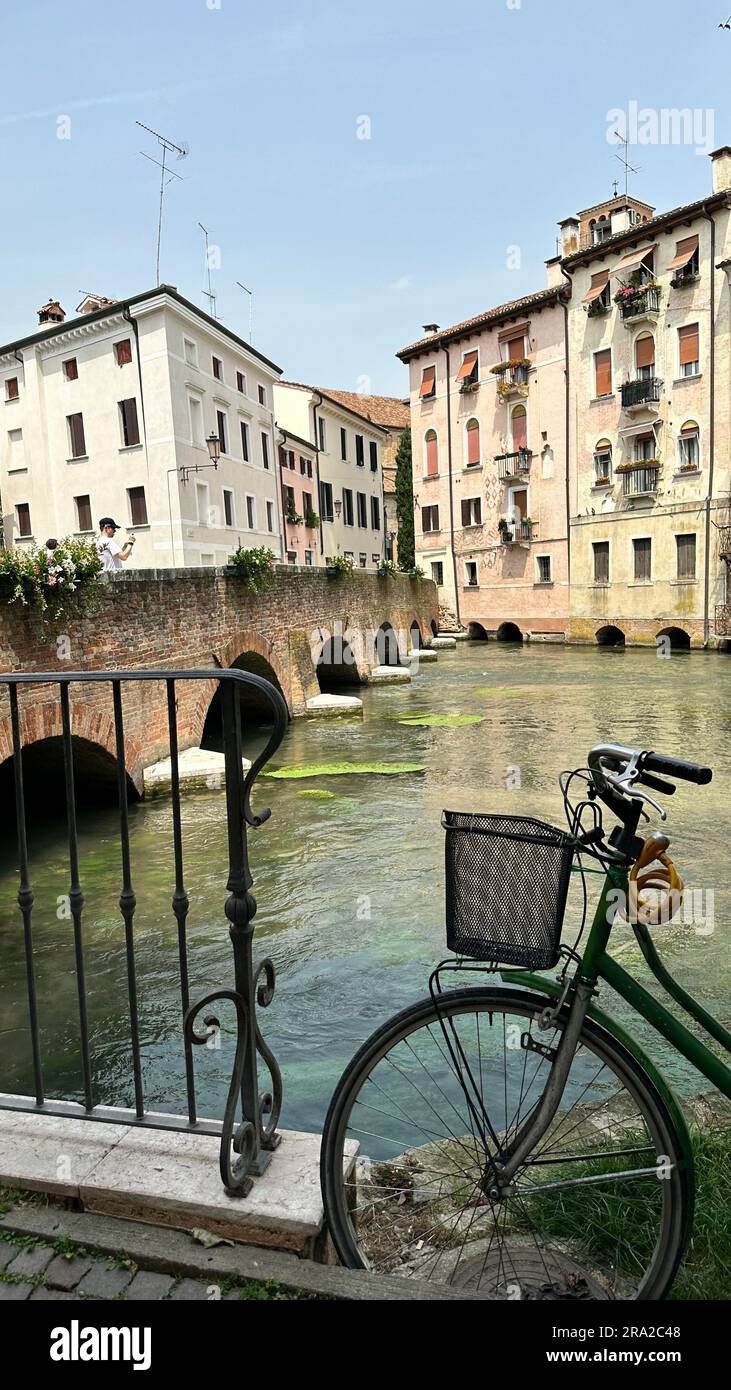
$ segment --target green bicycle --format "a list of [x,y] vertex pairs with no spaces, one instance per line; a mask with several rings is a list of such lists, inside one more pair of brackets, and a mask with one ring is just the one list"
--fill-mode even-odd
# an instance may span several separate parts
[[[587,768],[563,775],[561,782],[570,829],[566,832],[532,819],[446,812],[447,942],[455,957],[440,963],[431,977],[429,997],[403,1010],[372,1035],[349,1064],[334,1093],[323,1132],[321,1170],[326,1219],[339,1258],[345,1265],[440,1282],[468,1296],[489,1299],[661,1299],[670,1288],[692,1228],[694,1197],[693,1156],[687,1125],[670,1087],[633,1038],[594,1004],[602,981],[616,992],[725,1096],[731,1098],[731,1070],[606,952],[617,915],[631,924],[647,965],[669,996],[728,1053],[731,1035],[672,978],[656,951],[648,928],[683,887],[667,855],[668,837],[636,833],[648,802],[665,820],[665,812],[646,789],[671,795],[676,788],[667,776],[705,785],[713,773],[697,764],[617,745],[599,745],[589,755]],[[570,872],[581,871],[586,915],[586,858],[598,861],[605,880],[584,948],[559,944]],[[465,971],[498,974],[500,982],[465,987]],[[603,824],[602,803],[618,822],[607,836]],[[570,800],[577,780],[583,788],[580,801]],[[558,975],[537,974],[560,963]]]

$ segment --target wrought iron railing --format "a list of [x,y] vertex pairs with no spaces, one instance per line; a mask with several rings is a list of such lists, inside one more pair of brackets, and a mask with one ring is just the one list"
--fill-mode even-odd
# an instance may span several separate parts
[[[0,1108],[162,1129],[220,1135],[220,1174],[227,1193],[244,1197],[280,1142],[277,1126],[283,1100],[280,1069],[259,1028],[255,1005],[268,1006],[274,994],[275,972],[270,958],[254,962],[252,948],[256,906],[248,857],[247,828],[264,824],[271,811],[252,812],[250,797],[254,780],[281,742],[289,716],[283,697],[267,680],[240,670],[1,673],[0,682],[8,691],[17,827],[19,883],[17,896],[23,927],[31,1060],[35,1095],[0,1095]],[[187,1114],[159,1113],[149,1110],[144,1093],[134,925],[137,901],[132,875],[128,810],[128,780],[122,693],[128,682],[164,682],[171,767],[173,881],[171,904],[177,927],[181,1017],[180,1043],[184,1059]],[[84,890],[81,882],[75,796],[72,687],[102,682],[110,685],[116,757],[120,858],[120,910],[124,935],[133,1109],[119,1108],[96,1098],[84,959]],[[72,923],[78,1009],[80,1103],[47,1096],[45,1084],[41,1017],[33,934],[34,893],[30,874],[21,732],[25,690],[36,685],[50,688],[59,707],[66,798],[69,863],[69,904]],[[228,921],[233,957],[232,981],[191,1003],[186,925],[190,905],[184,874],[176,691],[185,682],[218,683],[222,717],[228,856],[227,895],[221,905]],[[198,1118],[193,1047],[210,1042],[211,1030],[221,1027],[213,1008],[224,1001],[232,1004],[236,1015],[236,1046],[223,1120]],[[254,687],[271,709],[273,727],[266,745],[245,774],[242,767],[241,690]],[[263,1093],[259,1088],[257,1057],[265,1062],[272,1085]],[[201,1014],[206,1031],[199,1031]]]
[[634,318],[649,313],[654,314],[659,313],[661,292],[660,287],[650,287],[643,290],[639,289],[630,297],[620,302],[620,311],[623,320]]
[[622,496],[637,496],[657,493],[659,477],[659,466],[633,468],[631,471],[624,472],[622,476]]
[[502,480],[524,475],[529,472],[533,455],[531,450],[524,447],[515,451],[494,457],[498,467],[498,476]]
[[621,385],[621,399],[623,408],[659,401],[664,383],[661,379],[653,377],[630,380]]

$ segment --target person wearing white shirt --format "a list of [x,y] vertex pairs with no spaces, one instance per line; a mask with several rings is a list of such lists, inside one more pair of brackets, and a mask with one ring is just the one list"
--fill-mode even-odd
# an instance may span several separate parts
[[114,571],[122,568],[122,563],[129,559],[135,542],[134,534],[128,537],[124,546],[120,546],[115,537],[115,533],[119,528],[118,524],[110,517],[102,517],[99,523],[100,534],[96,538],[96,546],[105,571]]

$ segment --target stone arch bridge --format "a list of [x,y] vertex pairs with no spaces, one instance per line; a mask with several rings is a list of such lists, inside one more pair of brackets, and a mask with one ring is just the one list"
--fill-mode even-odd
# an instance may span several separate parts
[[[34,613],[0,603],[0,671],[18,671],[240,668],[268,678],[282,692],[291,716],[304,714],[307,700],[321,691],[319,655],[325,649],[327,668],[338,684],[339,652],[345,654],[348,672],[339,671],[340,680],[367,683],[379,656],[375,633],[395,631],[402,644],[422,645],[438,630],[438,600],[434,583],[358,572],[330,577],[323,569],[279,566],[273,590],[261,597],[248,593],[241,580],[216,570],[123,571],[104,582],[101,602],[92,616],[44,629]],[[165,688],[156,682],[130,682],[124,689],[125,754],[130,782],[138,794],[142,792],[144,768],[169,755]],[[79,776],[102,781],[113,776],[116,759],[114,723],[109,685],[88,683],[71,686],[72,725]],[[41,770],[60,764],[62,728],[57,686],[24,686],[20,694],[20,729],[24,755]],[[179,748],[200,747],[217,691],[217,683],[181,682],[177,686]],[[12,766],[13,745],[7,687],[0,689],[0,782]]]

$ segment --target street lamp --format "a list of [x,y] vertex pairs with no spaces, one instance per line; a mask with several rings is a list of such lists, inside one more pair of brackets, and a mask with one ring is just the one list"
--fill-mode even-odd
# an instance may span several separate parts
[[334,503],[334,507],[336,515],[339,519],[341,513],[342,507],[342,501],[337,499]]
[[206,443],[212,465],[216,470],[221,452],[219,435],[212,431],[210,435],[206,438]]

